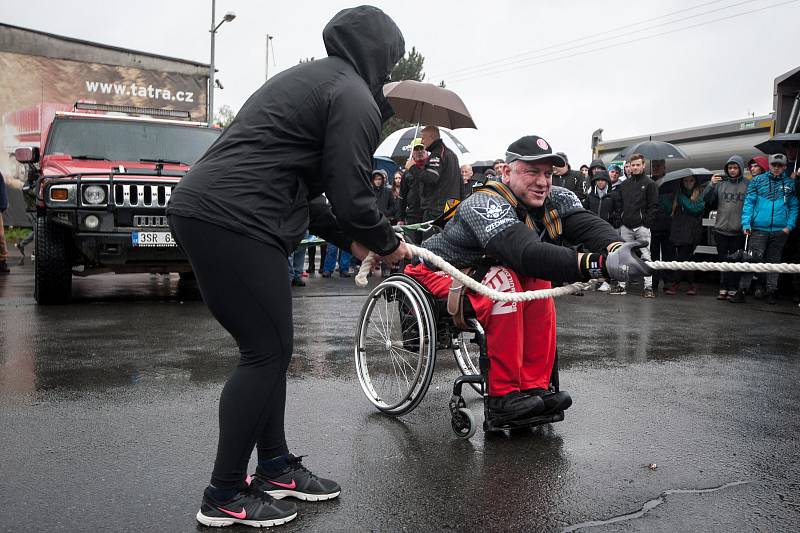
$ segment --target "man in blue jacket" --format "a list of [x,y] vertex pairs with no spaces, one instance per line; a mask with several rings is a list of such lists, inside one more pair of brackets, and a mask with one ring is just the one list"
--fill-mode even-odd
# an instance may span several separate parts
[[[760,254],[766,262],[775,263],[780,262],[783,249],[789,234],[795,226],[798,212],[798,200],[795,189],[795,180],[790,178],[787,172],[787,157],[782,154],[774,154],[769,157],[769,171],[753,178],[748,187],[744,202],[741,221],[744,234],[749,236],[749,250],[756,254]],[[771,273],[766,276],[767,280],[768,304],[776,304],[778,273]]]

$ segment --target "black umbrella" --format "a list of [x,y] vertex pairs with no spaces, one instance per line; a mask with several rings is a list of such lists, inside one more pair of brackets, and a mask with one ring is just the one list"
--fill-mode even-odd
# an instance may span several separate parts
[[[397,162],[405,163],[411,153],[412,142],[419,134],[420,130],[414,126],[409,128],[398,130],[389,135],[378,147],[373,155],[376,157],[388,157]],[[458,156],[468,152],[468,150],[448,129],[440,127],[439,130],[444,144]]]
[[684,159],[690,158],[682,149],[668,142],[648,140],[631,145],[627,147],[613,158],[613,160],[627,160],[629,156],[635,153],[641,153],[646,159],[651,160]]
[[655,182],[659,189],[659,194],[673,194],[680,186],[682,179],[687,176],[695,176],[698,184],[702,184],[710,180],[714,173],[708,169],[702,168],[686,168],[669,172]]
[[767,140],[755,145],[755,147],[764,153],[769,155],[779,153],[785,153],[784,142],[795,142],[800,144],[800,133],[780,133]]

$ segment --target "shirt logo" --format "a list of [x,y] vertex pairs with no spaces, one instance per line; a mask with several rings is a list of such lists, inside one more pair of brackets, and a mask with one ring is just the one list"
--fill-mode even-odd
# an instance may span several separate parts
[[496,221],[506,217],[511,209],[511,205],[507,204],[503,205],[494,199],[489,197],[487,206],[473,206],[472,209],[479,215],[486,220],[491,221]]

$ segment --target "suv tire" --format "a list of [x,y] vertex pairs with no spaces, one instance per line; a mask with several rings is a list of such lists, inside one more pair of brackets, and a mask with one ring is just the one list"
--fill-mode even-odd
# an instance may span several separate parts
[[70,301],[72,280],[71,243],[69,236],[69,230],[49,221],[46,216],[38,215],[35,231],[35,244],[36,252],[34,266],[34,297],[37,303],[42,305],[66,303]]

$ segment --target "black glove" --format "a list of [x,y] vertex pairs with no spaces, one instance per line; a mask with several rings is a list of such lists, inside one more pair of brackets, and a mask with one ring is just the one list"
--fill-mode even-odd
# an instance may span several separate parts
[[634,241],[624,243],[612,250],[606,258],[605,267],[611,279],[624,282],[652,275],[652,270],[641,258],[640,249],[646,247],[647,243]]

